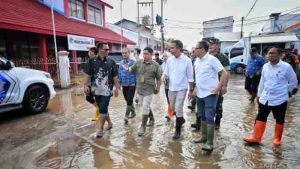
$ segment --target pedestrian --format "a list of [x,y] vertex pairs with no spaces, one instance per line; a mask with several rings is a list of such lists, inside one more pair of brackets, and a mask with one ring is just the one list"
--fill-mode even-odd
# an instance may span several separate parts
[[[135,48],[134,51],[134,55],[135,61],[141,60],[140,59],[141,49],[137,48]],[[137,92],[135,95],[135,103],[138,104],[138,99],[139,101],[138,97]]]
[[285,55],[282,60],[286,62],[291,65],[295,73],[296,73],[299,68],[299,61],[298,57],[294,57],[296,56],[292,54],[291,49],[286,49],[285,51]]
[[[168,107],[167,112],[165,117],[167,120],[167,122],[169,122],[171,118],[172,118],[174,114],[171,107],[168,95],[169,87],[169,82],[167,78],[164,82],[165,94],[167,99]],[[163,53],[162,57],[163,61],[162,66],[161,64],[161,69],[163,73],[165,69],[166,69],[168,57],[167,53]]]
[[276,146],[280,145],[283,131],[288,100],[289,94],[297,85],[297,80],[296,75],[291,66],[280,59],[282,55],[282,50],[278,47],[273,47],[269,49],[267,56],[269,61],[264,65],[262,70],[260,84],[259,84],[257,101],[258,105],[258,113],[253,130],[252,136],[248,138],[244,138],[243,140],[248,143],[260,143],[266,127],[266,122],[271,110],[276,121],[275,127],[275,131],[273,143]]
[[136,85],[136,74],[131,72],[128,72],[127,69],[124,68],[128,67],[132,67],[135,63],[136,62],[132,59],[130,59],[130,50],[127,48],[123,48],[122,54],[123,58],[119,65],[119,78],[120,84],[122,87],[123,95],[126,101],[127,106],[126,107],[126,111],[124,121],[126,125],[128,123],[128,119],[131,119],[135,117],[136,116],[134,104],[133,106],[133,99],[135,95]]
[[[225,70],[229,72],[230,70],[230,66],[228,57],[225,54],[221,53],[220,48],[220,43],[219,39],[215,38],[210,38],[209,40],[208,38],[209,46],[209,53],[217,58],[221,63]],[[222,94],[218,94],[218,97],[216,109],[215,125],[215,129],[219,129],[220,127],[221,119],[223,116],[223,104],[224,98]],[[228,77],[229,79],[229,76]]]
[[162,65],[163,61],[163,60],[159,58],[159,53],[157,51],[155,54],[155,61],[160,65]]
[[[96,110],[93,117],[92,116],[92,121],[98,121],[100,117],[99,108],[97,105],[96,100],[95,102],[95,97],[94,93],[91,89],[93,83],[95,83],[94,77],[92,76],[91,75],[91,80],[88,85],[90,93],[86,94],[86,101],[92,104],[96,109]],[[88,51],[88,59],[93,58],[97,56],[96,47],[95,45],[92,45],[87,47]]]
[[171,108],[174,112],[176,116],[176,120],[175,133],[172,139],[179,139],[181,135],[181,128],[185,121],[183,114],[183,107],[188,88],[189,88],[189,94],[188,92],[189,100],[192,96],[193,88],[194,77],[193,79],[193,68],[192,64],[191,59],[182,53],[183,49],[183,43],[179,40],[173,40],[170,45],[170,51],[174,57],[169,58],[165,69],[163,75],[164,75],[163,80],[169,79],[169,92],[168,94],[170,102]]
[[96,47],[97,47],[98,53],[97,57],[91,58],[88,61],[84,70],[85,75],[84,76],[84,90],[86,94],[90,93],[90,89],[88,85],[92,77],[94,78],[95,82],[91,89],[95,94],[95,100],[100,110],[101,117],[100,120],[100,129],[95,136],[102,137],[104,134],[103,128],[106,121],[108,122],[108,129],[112,129],[112,123],[109,116],[108,111],[108,107],[110,99],[113,93],[113,87],[115,86],[114,94],[116,98],[118,95],[118,91],[120,87],[118,80],[118,75],[117,64],[111,59],[107,57],[109,49],[108,44],[99,42]]
[[265,62],[264,58],[260,55],[259,56],[258,49],[254,47],[252,47],[250,52],[251,58],[250,56],[247,63],[246,70],[245,89],[248,91],[251,96],[249,100],[253,103],[255,99],[257,94],[257,90],[261,76],[261,74],[262,68],[265,63]]
[[158,94],[160,90],[161,80],[160,81],[161,75],[161,70],[159,64],[152,60],[153,53],[153,49],[149,47],[145,47],[143,51],[143,58],[145,59],[139,60],[136,63],[136,64],[131,67],[128,67],[128,71],[131,72],[136,73],[137,79],[137,90],[139,101],[142,105],[143,111],[142,121],[141,126],[138,132],[138,136],[142,136],[145,134],[148,118],[150,118],[150,122],[152,126],[154,123],[154,118],[153,113],[150,108],[150,106],[152,102],[153,94]]
[[[196,96],[193,96],[190,102],[191,103],[188,107],[188,109],[189,109],[193,112],[195,110],[196,102]],[[194,62],[196,58],[194,54],[195,48],[193,47],[191,51],[191,58],[193,66],[194,68]],[[192,128],[194,128],[198,129],[198,124],[196,121],[196,123],[191,125]],[[194,85],[195,87],[195,82]]]
[[[227,91],[228,78],[228,74],[227,72],[219,60],[208,52],[209,48],[209,43],[206,41],[199,41],[196,46],[195,55],[198,57],[195,62],[196,91],[197,93],[197,109],[198,117],[201,117],[201,134],[202,136],[200,140],[195,141],[195,143],[205,143],[201,150],[208,151],[212,151],[213,149],[214,134],[215,126],[215,122],[216,106],[218,98],[218,94],[224,95]],[[220,80],[218,79],[220,75]]]
[[[292,52],[292,54],[296,61],[297,60],[297,58],[299,63],[300,57],[300,55],[298,55],[298,50],[297,49],[293,49]],[[298,69],[297,67],[296,69],[296,73],[298,81],[298,85],[300,82],[300,67],[298,63]]]

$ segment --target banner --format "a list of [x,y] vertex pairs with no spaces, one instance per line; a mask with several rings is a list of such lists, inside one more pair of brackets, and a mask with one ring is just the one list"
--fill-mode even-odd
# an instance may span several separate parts
[[82,51],[88,51],[87,46],[94,45],[95,45],[95,41],[94,38],[85,37],[81,36],[71,35],[67,35],[68,41],[68,48],[69,50]]

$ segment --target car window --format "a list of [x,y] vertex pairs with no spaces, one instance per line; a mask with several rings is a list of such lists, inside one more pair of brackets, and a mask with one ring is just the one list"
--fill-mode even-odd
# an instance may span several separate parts
[[243,53],[244,48],[232,48],[232,50],[230,52],[230,58],[233,58],[244,54]]
[[121,52],[112,52],[108,54],[108,57],[113,60],[118,64],[119,64],[122,59],[123,59],[122,54]]

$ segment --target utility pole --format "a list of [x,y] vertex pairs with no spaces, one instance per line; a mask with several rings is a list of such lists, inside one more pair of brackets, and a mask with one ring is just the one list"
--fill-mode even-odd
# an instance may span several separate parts
[[152,19],[151,28],[151,35],[152,47],[154,51],[154,43],[155,45],[154,40],[154,31],[153,33],[154,29],[154,17],[153,4],[153,0],[151,0],[151,15]]
[[153,0],[146,2],[141,2],[138,0],[137,0],[137,4],[138,16],[137,20],[138,20],[138,45],[140,49],[140,38],[139,40],[140,36],[140,20],[139,5],[146,6],[151,6],[151,16],[152,18],[151,23],[150,27],[151,25],[151,42],[152,40],[151,44],[153,48],[154,46],[154,37],[153,33],[154,35],[153,29],[154,31],[154,21],[153,2],[154,4]]
[[55,21],[53,7],[54,6],[53,2],[54,4],[53,0],[51,0],[51,11],[52,21],[53,33],[54,43],[55,53],[56,63],[56,67],[58,82],[60,85],[60,78],[59,63],[58,54],[57,47],[56,34],[55,25]]
[[160,29],[161,33],[161,55],[163,53],[165,49],[164,40],[164,25],[163,10],[163,5],[164,1],[163,3],[164,0],[161,0],[161,31]]
[[244,17],[242,17],[241,32],[241,40],[243,37],[243,27]]
[[122,8],[123,4],[123,0],[121,0],[120,3],[120,8],[121,22],[121,53],[123,50],[123,17],[122,10],[123,12]]
[[139,0],[137,0],[137,23],[138,37],[138,42],[137,47],[140,48],[140,19],[139,6],[140,2],[139,4]]

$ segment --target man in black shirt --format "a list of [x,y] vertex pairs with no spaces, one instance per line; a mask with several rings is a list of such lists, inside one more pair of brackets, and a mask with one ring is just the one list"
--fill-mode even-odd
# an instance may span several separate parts
[[[118,91],[120,87],[118,80],[117,64],[113,60],[108,58],[107,56],[109,49],[108,45],[105,43],[98,43],[97,46],[98,53],[97,57],[91,58],[89,59],[84,71],[85,75],[84,82],[84,92],[88,94],[92,90],[95,94],[95,99],[100,111],[101,116],[100,121],[100,129],[97,133],[96,137],[102,137],[104,133],[103,129],[105,121],[109,122],[108,123],[108,129],[112,129],[112,123],[109,116],[108,111],[108,107],[110,99],[113,93],[113,87],[114,85],[116,89],[114,92],[115,97],[119,96],[118,95]],[[91,80],[92,76],[94,79],[90,89],[88,85]]]

